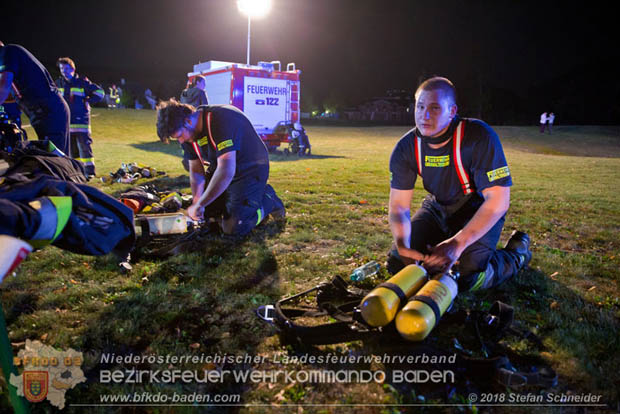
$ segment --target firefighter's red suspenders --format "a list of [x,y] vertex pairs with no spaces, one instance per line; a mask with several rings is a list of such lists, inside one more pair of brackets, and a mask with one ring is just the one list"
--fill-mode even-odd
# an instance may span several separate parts
[[[207,125],[207,129],[208,137],[214,149],[214,150],[218,150],[214,141],[211,129],[211,121],[212,113],[209,111],[205,111],[204,114],[203,122]],[[204,166],[204,163],[198,142],[193,142],[192,145],[202,165]]]
[[[453,135],[453,153],[454,165],[462,187],[463,193],[467,195],[473,192],[470,186],[468,175],[463,165],[461,157],[461,145],[464,135],[464,122],[460,121]],[[420,177],[422,177],[422,141],[420,137],[416,136],[415,149],[415,157]]]

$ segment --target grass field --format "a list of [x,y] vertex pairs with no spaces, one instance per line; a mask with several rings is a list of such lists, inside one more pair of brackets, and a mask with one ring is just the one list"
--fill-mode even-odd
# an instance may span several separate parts
[[[458,411],[502,410],[468,404],[462,394],[447,398],[425,394],[418,389],[387,384],[310,384],[299,382],[240,382],[229,379],[218,384],[100,384],[100,370],[129,369],[131,365],[101,363],[102,353],[145,355],[263,355],[268,361],[260,364],[187,365],[185,369],[260,370],[286,369],[297,372],[320,368],[302,363],[277,364],[273,356],[331,353],[339,355],[382,354],[394,344],[354,342],[308,350],[281,343],[274,329],[254,316],[254,308],[340,275],[346,277],[355,267],[373,258],[383,263],[392,240],[387,225],[388,161],[392,148],[407,127],[308,127],[313,155],[308,159],[272,154],[270,181],[288,208],[285,227],[269,220],[241,243],[214,239],[193,253],[162,260],[140,260],[129,275],[118,273],[115,258],[78,256],[51,247],[30,255],[15,277],[6,279],[1,288],[1,297],[15,354],[27,339],[37,339],[58,349],[72,348],[85,353],[84,371],[89,381],[67,392],[67,412],[226,412],[269,412],[277,406],[280,412],[410,412],[404,404],[421,403],[445,403],[464,403]],[[528,269],[494,291],[458,295],[457,306],[484,309],[497,298],[516,307],[516,320],[540,336],[546,349],[541,353],[519,339],[507,339],[504,345],[518,353],[539,355],[559,373],[559,385],[550,392],[601,394],[609,410],[617,410],[620,385],[620,298],[620,127],[557,126],[553,135],[540,135],[536,127],[497,127],[513,176],[512,200],[501,241],[505,242],[514,228],[527,231],[532,239],[533,259]],[[178,144],[162,145],[156,138],[153,111],[95,110],[93,122],[94,149],[99,176],[118,169],[121,162],[142,161],[168,173],[168,177],[154,180],[159,187],[189,190],[189,181],[181,165]],[[187,407],[78,407],[71,404],[99,404],[102,393],[125,394],[146,391],[170,393],[240,394],[243,406]],[[451,343],[454,336],[476,355],[481,351],[466,340],[468,332],[439,324],[428,343]],[[94,183],[108,193],[117,195],[130,185]],[[528,412],[577,412],[577,408],[528,408]],[[419,182],[414,195],[414,209],[425,195]],[[35,412],[50,412],[49,402],[32,405]],[[166,365],[142,364],[139,369],[167,369]],[[8,407],[5,392],[0,409]],[[458,408],[443,407],[448,413]]]

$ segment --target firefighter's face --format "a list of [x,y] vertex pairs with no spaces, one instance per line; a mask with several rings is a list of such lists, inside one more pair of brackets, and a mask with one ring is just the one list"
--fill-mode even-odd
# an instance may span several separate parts
[[186,142],[192,142],[193,140],[195,130],[195,126],[191,118],[186,118],[182,127],[171,135],[171,138],[178,140],[182,144]]
[[438,136],[445,132],[449,126],[457,111],[457,107],[450,96],[447,96],[441,89],[436,90],[422,90],[419,95],[416,101],[415,114],[416,125],[418,129],[424,136],[433,137]]
[[59,69],[63,77],[67,79],[72,79],[74,75],[75,71],[71,66],[71,65],[64,63],[59,63]]

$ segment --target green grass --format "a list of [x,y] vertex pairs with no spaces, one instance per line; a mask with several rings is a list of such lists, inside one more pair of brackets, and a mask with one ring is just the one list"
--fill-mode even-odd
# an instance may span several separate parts
[[[85,353],[84,373],[90,380],[67,393],[67,412],[84,412],[70,403],[97,403],[100,394],[153,390],[165,392],[240,393],[245,407],[240,412],[269,412],[272,404],[398,404],[419,402],[420,390],[385,387],[379,384],[242,384],[229,380],[220,385],[99,385],[98,371],[114,367],[98,363],[102,352],[167,355],[245,354],[270,356],[299,350],[281,342],[273,329],[254,316],[254,308],[310,287],[339,274],[346,277],[353,268],[373,258],[383,262],[392,241],[387,224],[388,162],[392,148],[407,127],[339,127],[311,126],[307,128],[313,147],[313,157],[301,158],[272,154],[270,181],[287,206],[287,223],[283,229],[273,222],[266,223],[237,245],[225,240],[212,240],[194,253],[163,260],[140,260],[128,276],[117,273],[115,257],[82,257],[51,247],[35,253],[20,267],[17,278],[9,278],[2,284],[1,297],[15,354],[26,339],[38,339],[59,349],[75,348]],[[516,306],[516,317],[522,325],[537,332],[547,349],[542,355],[561,376],[556,392],[591,392],[604,395],[607,402],[617,401],[620,376],[619,318],[620,214],[620,128],[557,126],[552,136],[539,134],[535,127],[498,127],[513,176],[512,200],[502,239],[502,244],[513,229],[523,229],[532,236],[534,257],[529,269],[496,290],[458,296],[458,305],[480,307],[499,299]],[[189,181],[181,165],[178,144],[163,145],[156,139],[154,111],[95,110],[93,122],[94,150],[99,176],[116,170],[122,162],[140,161],[167,172],[169,177],[156,180],[159,185],[188,191]],[[381,354],[389,344],[349,343],[320,348],[323,353],[373,352]],[[303,407],[306,412],[375,412],[375,407],[337,408],[326,406]],[[317,369],[303,364],[281,366],[267,363],[253,366],[257,369]],[[117,195],[129,185],[94,183],[108,193]],[[505,345],[523,353],[537,353],[524,343],[509,339]],[[432,337],[449,339],[453,329],[440,324]],[[418,206],[425,193],[418,182],[413,207]],[[125,412],[120,408],[94,407],[91,412]],[[167,407],[149,407],[146,412],[171,412]],[[383,412],[404,412],[397,407],[385,407]],[[228,365],[224,369],[243,369],[250,365]],[[43,412],[49,403],[37,404],[34,409]],[[193,412],[190,406],[174,412]],[[189,363],[188,369],[204,369]],[[457,329],[457,337],[468,336]]]

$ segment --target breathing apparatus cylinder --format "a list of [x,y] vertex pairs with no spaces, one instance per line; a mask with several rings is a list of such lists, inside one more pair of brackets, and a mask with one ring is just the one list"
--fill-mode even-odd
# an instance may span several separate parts
[[362,301],[360,307],[362,317],[370,326],[377,327],[384,326],[390,323],[394,318],[399,309],[406,303],[407,299],[420,289],[427,280],[427,272],[423,267],[413,264],[407,266],[386,282],[381,284],[371,291]]
[[412,341],[423,341],[437,324],[458,293],[458,289],[457,280],[460,274],[449,272],[445,274],[437,276],[427,282],[398,314],[396,317],[396,327],[399,333],[406,339]]

